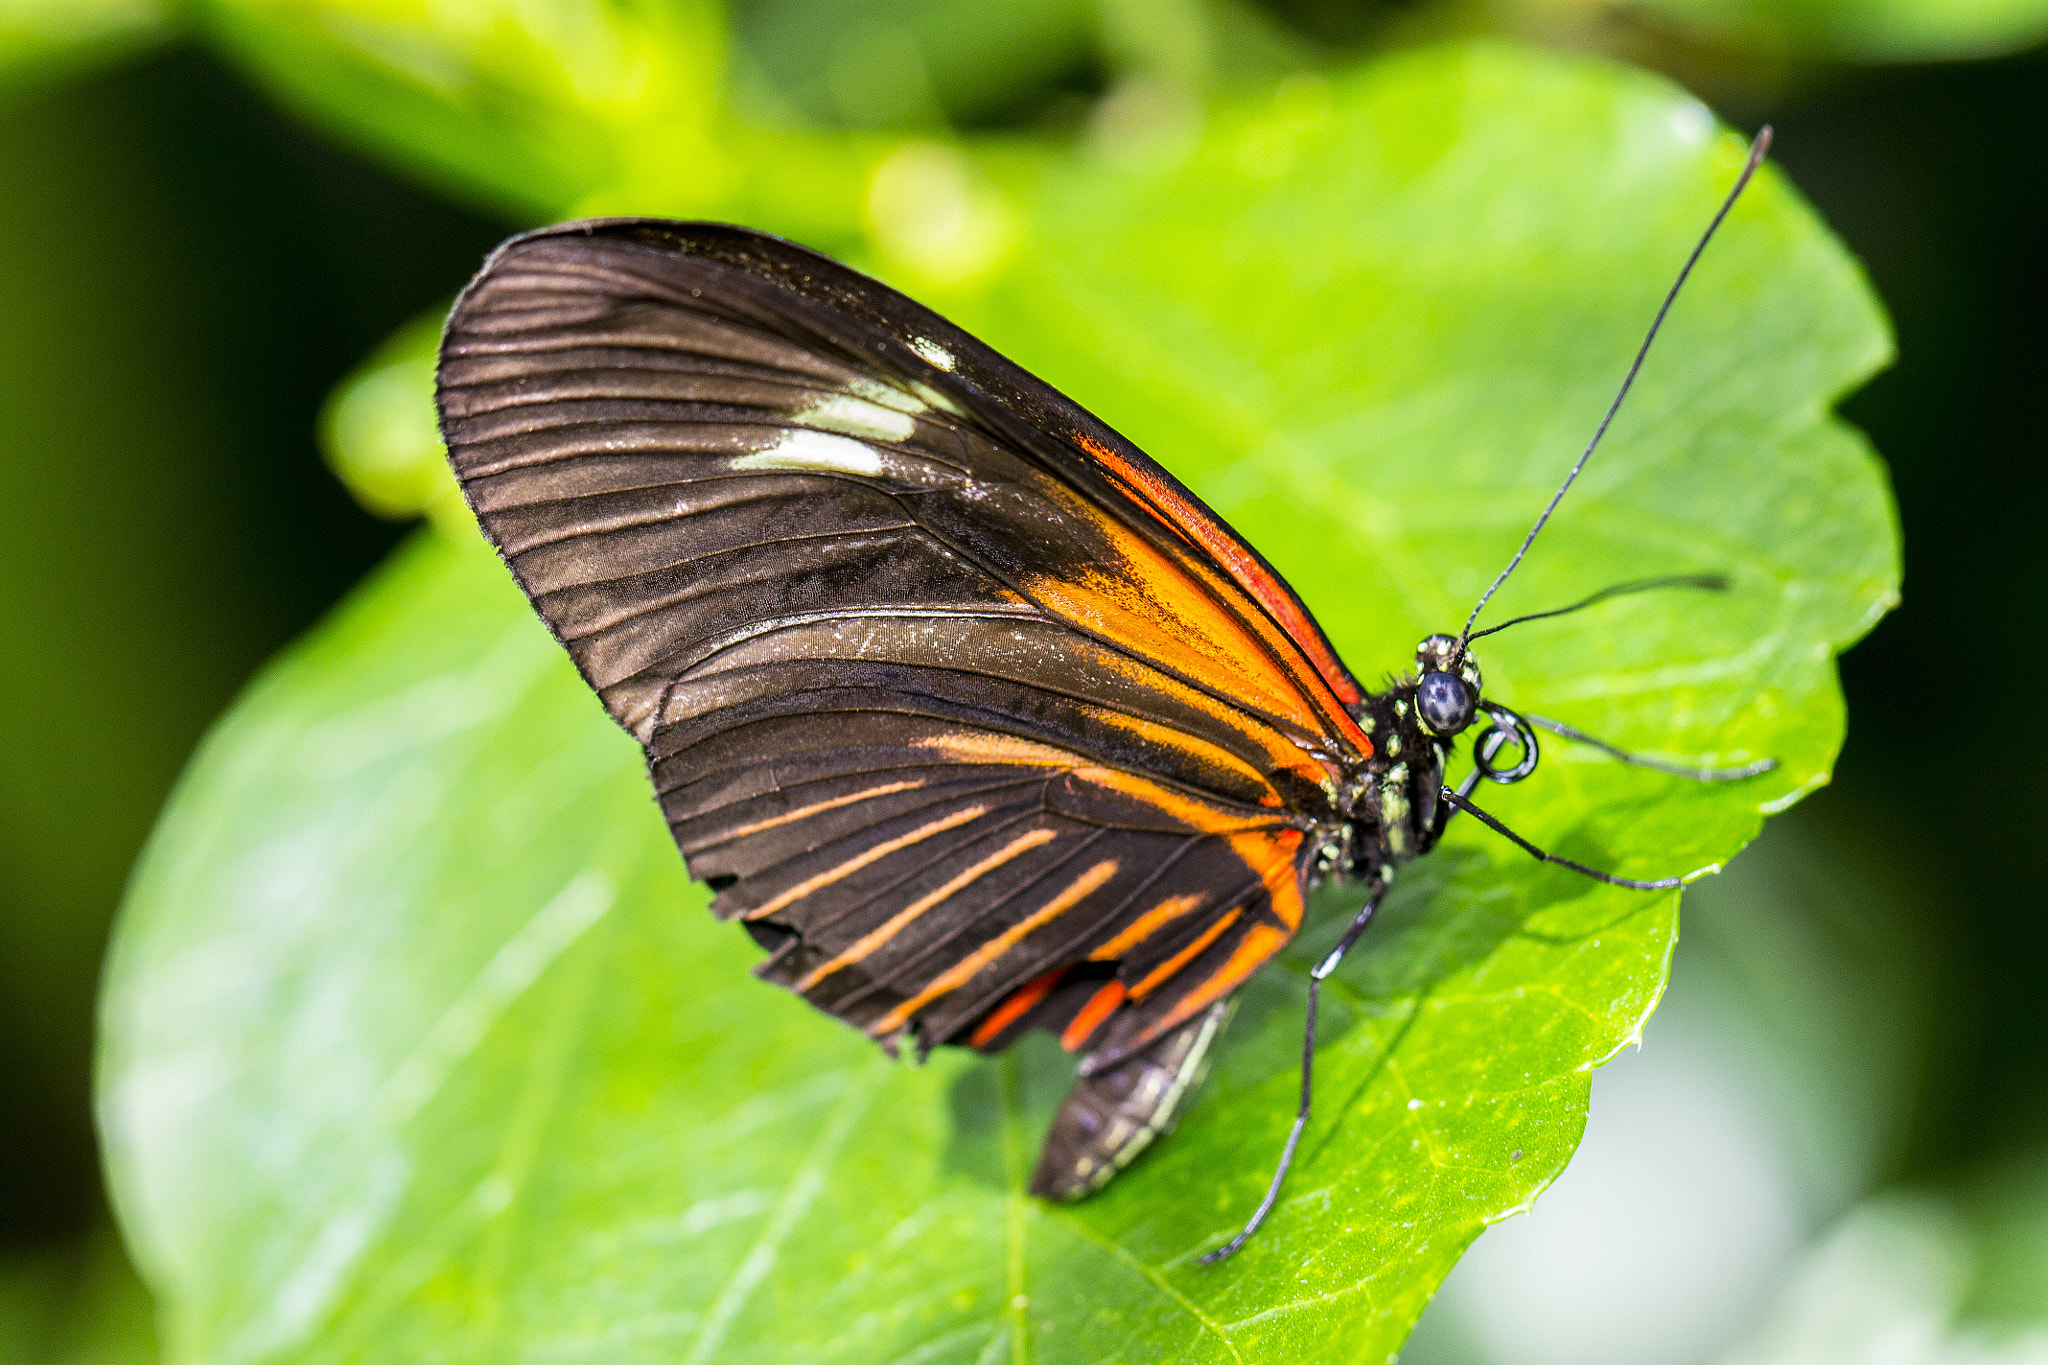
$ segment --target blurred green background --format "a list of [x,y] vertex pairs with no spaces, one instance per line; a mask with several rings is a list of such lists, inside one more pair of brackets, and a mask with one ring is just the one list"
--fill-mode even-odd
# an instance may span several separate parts
[[[2044,663],[2037,509],[2045,503],[2048,279],[2048,4],[1769,0],[1390,2],[1355,0],[1046,0],[992,7],[938,0],[745,0],[734,7],[623,7],[600,33],[577,4],[529,5],[529,31],[477,39],[527,45],[516,89],[397,78],[434,54],[351,68],[323,58],[317,7],[0,0],[0,539],[9,571],[0,684],[0,1275],[0,1360],[149,1360],[148,1306],[108,1229],[89,1109],[95,979],[124,877],[194,742],[255,668],[333,603],[404,534],[353,499],[322,458],[321,413],[336,385],[397,331],[443,302],[506,231],[568,210],[602,211],[615,188],[921,267],[938,284],[974,265],[972,185],[953,225],[901,218],[867,184],[876,165],[927,178],[953,173],[930,140],[964,129],[1003,156],[1062,138],[1168,139],[1199,100],[1400,45],[1484,32],[1632,61],[1675,77],[1737,126],[1777,125],[1779,161],[1866,266],[1898,325],[1900,362],[1845,404],[1892,466],[1908,546],[1905,603],[1843,661],[1852,725],[1835,784],[1780,821],[1731,873],[1691,897],[1673,986],[1640,1051],[1599,1072],[1585,1149],[1537,1212],[1486,1235],[1452,1278],[1406,1353],[1413,1362],[2048,1359],[2048,930],[2025,710]],[[769,154],[837,167],[803,203],[719,175],[714,87],[751,120],[729,163]],[[731,60],[708,74],[641,60],[680,31],[727,25]],[[418,509],[429,495],[351,468],[358,494],[390,514]],[[566,89],[595,123],[583,138],[533,112]],[[376,425],[375,395],[360,389],[326,421]],[[305,36],[302,51],[262,47],[254,18]]]

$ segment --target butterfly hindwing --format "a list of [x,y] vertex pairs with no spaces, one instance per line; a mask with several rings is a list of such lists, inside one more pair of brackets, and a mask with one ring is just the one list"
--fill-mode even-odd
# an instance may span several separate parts
[[443,346],[439,400],[451,458],[481,525],[614,717],[645,744],[662,806],[692,874],[716,886],[715,912],[742,921],[771,952],[761,973],[881,1039],[997,1045],[1023,1027],[1052,1026],[1072,1046],[1126,1053],[1210,1007],[1288,940],[1300,922],[1302,871],[1334,816],[1333,774],[1371,750],[1344,707],[1357,689],[1286,586],[1164,471],[1071,402],[909,300],[818,255],[738,228],[625,221],[552,228],[501,247],[457,305]]

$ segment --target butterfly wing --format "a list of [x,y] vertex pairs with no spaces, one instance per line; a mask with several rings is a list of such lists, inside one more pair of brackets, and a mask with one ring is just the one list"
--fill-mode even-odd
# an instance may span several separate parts
[[1286,585],[1171,476],[1069,400],[895,291],[794,245],[732,227],[621,219],[544,230],[500,247],[454,308],[443,345],[438,398],[451,460],[483,528],[614,718],[644,743],[662,806],[692,874],[716,887],[715,913],[744,923],[771,954],[758,971],[884,1042],[1003,1044],[1020,1029],[1047,1026],[1098,1061],[1131,1054],[1223,999],[1299,927],[1307,863],[1335,828],[1335,782],[1372,752],[1348,711],[1359,691]]

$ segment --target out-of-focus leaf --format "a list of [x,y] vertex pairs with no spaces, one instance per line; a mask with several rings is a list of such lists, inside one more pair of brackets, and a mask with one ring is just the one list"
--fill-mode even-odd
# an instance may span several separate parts
[[[2048,1276],[2039,1255],[2048,1245],[2048,1184],[2037,1158],[2033,1168],[2006,1170],[1981,1181],[1972,1195],[1960,1200],[1931,1191],[1882,1194],[1856,1209],[1794,1267],[1768,1317],[1749,1343],[1725,1357],[1725,1365],[1875,1365],[1895,1361],[1924,1365],[2039,1365],[2048,1360]],[[1995,1282],[2003,1291],[1987,1301],[1983,1290]]]
[[0,1258],[0,1365],[151,1365],[159,1358],[151,1300],[110,1229],[104,1229],[82,1248]]
[[[857,255],[865,230],[887,254],[925,265],[935,280],[983,274],[1006,238],[984,201],[977,171],[935,178],[920,172],[937,162],[966,163],[946,129],[957,119],[1059,127],[1096,112],[1117,141],[1164,123],[1176,133],[1191,120],[1197,89],[1281,71],[1292,59],[1276,29],[1236,9],[1188,0],[1163,12],[1056,0],[993,9],[946,0],[891,0],[889,6],[833,5],[799,20],[776,0],[741,13],[745,44],[729,53],[723,9],[711,0],[647,6],[624,0],[467,0],[450,6],[417,0],[203,0],[208,30],[263,83],[308,117],[440,186],[483,199],[521,222],[618,213],[736,220]],[[1008,140],[994,155],[1031,160],[1044,150],[1027,140]],[[1090,104],[1097,82],[1130,77],[1098,110]]]
[[1187,94],[1263,84],[1301,65],[1309,48],[1262,8],[1229,0],[1018,0],[998,6],[964,0],[746,0],[733,13],[735,46],[755,98],[784,105],[814,122],[873,128],[1061,128],[1100,113],[1095,97],[1131,81]]
[[731,15],[736,46],[773,94],[813,122],[861,127],[942,129],[949,125],[1047,113],[1063,85],[1077,101],[1100,73],[1098,0],[1018,0],[994,6],[975,0],[741,0]]
[[445,309],[437,308],[406,325],[338,386],[322,412],[319,425],[322,451],[336,474],[363,506],[380,516],[395,519],[429,516],[454,534],[474,526],[448,462],[437,424],[434,400],[434,365]]
[[166,37],[173,27],[169,0],[0,0],[0,97],[32,82],[49,80],[128,55]]
[[723,8],[712,0],[550,0],[536,4],[514,0],[206,0],[201,12],[213,35],[261,81],[302,113],[445,188],[459,189],[523,220],[625,211],[744,218],[792,231],[846,240],[856,231],[866,181],[882,149],[857,139],[732,124],[725,107],[727,53]]
[[[1318,1115],[1273,1222],[1222,1268],[1195,1264],[1251,1210],[1292,1112],[1304,974],[1355,899],[1326,894],[1297,951],[1253,983],[1214,1082],[1173,1138],[1089,1202],[1050,1208],[1024,1196],[1021,1182],[1068,1065],[1043,1039],[995,1062],[946,1051],[921,1071],[894,1068],[852,1033],[746,976],[751,942],[703,914],[659,822],[640,763],[479,543],[424,537],[255,687],[210,740],[159,830],[128,903],[107,986],[102,1112],[122,1214],[167,1308],[173,1359],[799,1360],[1314,1361],[1388,1357],[1469,1238],[1527,1203],[1565,1163],[1584,1123],[1588,1071],[1635,1035],[1663,985],[1677,897],[1628,893],[1539,866],[1469,822],[1418,868],[1325,998]],[[1363,676],[1398,666],[1425,629],[1454,628],[1591,428],[1660,294],[1741,157],[1696,103],[1639,74],[1488,48],[1428,52],[1224,112],[1184,159],[1001,176],[1018,245],[950,296],[965,317],[1136,437],[1235,520],[1289,574]],[[1495,620],[1649,571],[1723,570],[1732,591],[1637,598],[1486,642],[1496,693],[1661,753],[1722,761],[1775,753],[1785,766],[1757,782],[1707,789],[1556,748],[1537,778],[1490,800],[1504,818],[1568,855],[1642,876],[1725,860],[1771,809],[1825,778],[1843,723],[1830,659],[1892,600],[1897,548],[1882,474],[1828,405],[1888,354],[1883,321],[1850,260],[1774,174],[1730,218],[1610,444],[1502,600]]]
[[442,5],[423,0],[208,0],[201,13],[213,33],[264,82],[301,111],[439,181],[478,194],[518,214],[560,213],[599,187],[633,177],[635,157],[666,157],[691,166],[708,201],[736,171],[712,144],[711,130],[723,80],[724,41],[721,9],[711,0],[638,5],[630,0],[465,1]]
[[2048,0],[1631,0],[1628,8],[1677,25],[1719,44],[1781,56],[1875,62],[1903,62],[1982,58],[2022,50],[2048,38]]
[[2037,1149],[2024,1158],[1984,1173],[1966,1188],[1958,1202],[1973,1226],[1977,1248],[1974,1272],[1958,1307],[1959,1320],[1983,1330],[2006,1335],[2028,1332],[2040,1334],[2043,1360],[2048,1360],[2048,1149]]
[[255,338],[274,320],[273,349],[298,313],[234,294],[284,276],[265,262],[226,264],[193,248],[201,239],[231,251],[249,240],[217,229],[273,199],[257,193],[230,208],[195,171],[195,136],[155,135],[182,82],[106,73],[0,102],[0,488],[0,545],[5,545],[7,586],[0,608],[0,846],[0,1218],[9,1238],[57,1236],[88,1213],[100,1178],[90,1123],[94,1004],[107,937],[129,870],[194,743],[259,662],[315,614],[324,582],[348,556],[328,520],[290,534],[273,530],[298,452],[258,451],[253,437],[293,367],[267,364]]

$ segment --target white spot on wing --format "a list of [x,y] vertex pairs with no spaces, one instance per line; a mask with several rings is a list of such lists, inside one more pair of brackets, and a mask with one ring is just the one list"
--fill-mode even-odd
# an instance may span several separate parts
[[912,337],[909,343],[911,349],[934,366],[949,372],[954,371],[956,364],[955,357],[946,349],[930,339],[919,337]]
[[951,400],[925,383],[912,381],[911,389],[928,404],[933,407],[956,416],[962,415],[961,408]]
[[851,473],[873,477],[881,474],[885,468],[881,452],[861,442],[827,432],[807,430],[793,430],[784,433],[766,450],[732,459],[731,467],[737,469],[772,469]]
[[908,413],[882,405],[851,393],[823,395],[796,415],[795,420],[805,426],[876,440],[901,441],[908,439],[915,428],[915,419]]
[[923,412],[927,405],[916,397],[894,386],[864,377],[857,377],[848,382],[846,391],[860,398],[906,413],[914,415]]

